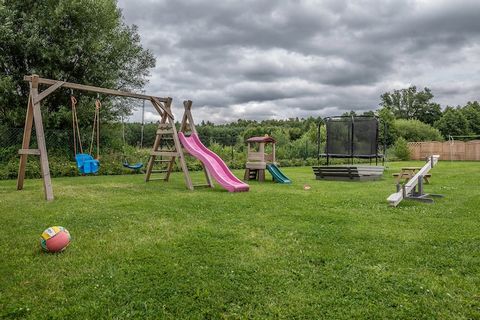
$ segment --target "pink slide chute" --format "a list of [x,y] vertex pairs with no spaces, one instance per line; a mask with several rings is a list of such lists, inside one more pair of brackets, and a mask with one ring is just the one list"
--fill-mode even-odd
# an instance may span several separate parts
[[196,133],[192,133],[188,138],[181,132],[177,134],[182,144],[190,154],[201,161],[209,172],[222,187],[230,192],[234,192],[249,191],[249,185],[238,179],[230,170],[221,158],[216,154],[204,146]]

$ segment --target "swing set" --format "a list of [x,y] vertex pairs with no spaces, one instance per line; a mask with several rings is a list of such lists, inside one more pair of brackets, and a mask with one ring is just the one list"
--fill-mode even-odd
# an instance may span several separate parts
[[[18,152],[20,156],[19,168],[17,182],[17,189],[22,190],[24,186],[27,159],[29,155],[35,155],[40,157],[40,166],[43,183],[44,194],[47,201],[53,200],[54,198],[42,117],[41,108],[41,101],[59,88],[64,88],[101,94],[115,96],[133,98],[151,102],[161,118],[157,130],[156,137],[147,168],[145,180],[148,182],[153,171],[153,164],[159,161],[168,163],[166,175],[162,180],[167,181],[176,159],[178,157],[187,188],[193,190],[194,186],[189,175],[181,145],[178,136],[171,108],[172,101],[170,97],[161,97],[103,88],[56,80],[41,78],[37,75],[24,76],[25,81],[29,82],[30,88],[25,123],[22,146]],[[84,153],[82,145],[76,110],[76,99],[71,95],[72,108],[72,129],[74,133],[74,140],[77,165],[80,171],[85,174],[97,172],[100,164],[99,157],[99,142],[100,124],[99,115],[101,104],[97,98],[95,105],[95,114],[89,153]],[[166,135],[170,136],[174,146],[167,150],[161,149],[161,140]],[[33,126],[35,127],[38,149],[30,149],[30,143]],[[139,167],[140,163],[131,165],[124,160],[124,166],[133,169]],[[96,158],[92,156],[96,133]],[[40,85],[48,87],[40,93],[39,89]],[[155,158],[161,156],[161,161]]]
[[[72,114],[72,121],[73,139],[75,159],[78,169],[81,174],[95,174],[98,172],[100,165],[100,113],[101,103],[98,96],[95,102],[95,110],[89,149],[88,153],[83,151],[82,139],[81,137],[76,105],[77,105],[77,100],[73,94],[73,90],[71,90],[71,97],[70,95]],[[139,162],[131,165],[127,160],[125,155],[123,152],[123,167],[133,170],[138,170],[143,167],[143,163]],[[122,117],[122,126],[123,144],[126,145],[125,136],[125,128]],[[95,136],[96,136],[96,151],[97,153],[95,157],[93,156]]]

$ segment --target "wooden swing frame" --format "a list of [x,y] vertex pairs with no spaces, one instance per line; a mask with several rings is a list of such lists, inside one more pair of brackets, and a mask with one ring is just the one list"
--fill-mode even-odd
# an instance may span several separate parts
[[[17,182],[17,190],[22,190],[24,186],[25,174],[28,155],[35,155],[40,156],[40,165],[45,198],[48,202],[54,199],[54,197],[51,178],[41,110],[41,101],[59,88],[66,88],[108,95],[132,98],[144,100],[149,100],[161,118],[161,124],[169,123],[174,131],[174,141],[177,148],[177,152],[174,156],[179,158],[180,164],[183,171],[186,185],[188,189],[193,190],[191,179],[186,164],[182,149],[177,135],[174,121],[174,117],[171,110],[172,98],[168,97],[159,97],[148,95],[79,84],[56,80],[41,78],[36,74],[24,77],[24,81],[29,82],[30,88],[25,123],[22,146],[19,151],[20,159]],[[30,145],[33,123],[35,127],[38,149],[31,149]],[[44,90],[39,93],[39,85],[49,86]],[[176,158],[172,158],[173,163]]]

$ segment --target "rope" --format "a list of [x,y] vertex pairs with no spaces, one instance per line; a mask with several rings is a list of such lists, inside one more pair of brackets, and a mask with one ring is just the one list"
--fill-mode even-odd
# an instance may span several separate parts
[[77,153],[77,136],[78,138],[78,143],[80,151],[80,153],[83,153],[83,151],[81,139],[77,114],[76,107],[77,102],[76,98],[72,95],[71,96],[72,116],[72,126],[73,134],[74,146],[74,150],[75,156]]
[[96,131],[96,146],[97,156],[95,157],[98,161],[99,157],[100,151],[100,141],[99,137],[100,131],[100,118],[99,114],[101,106],[101,103],[99,99],[96,99],[95,104],[95,109],[93,125],[89,153],[92,154],[95,134]]
[[123,142],[122,151],[123,161],[124,163],[128,163],[127,159],[126,158],[125,148],[126,148],[125,128],[124,119],[123,114],[121,118],[122,122],[122,136]]
[[124,147],[126,145],[125,130],[124,118],[122,114],[121,120],[122,118],[122,133]]

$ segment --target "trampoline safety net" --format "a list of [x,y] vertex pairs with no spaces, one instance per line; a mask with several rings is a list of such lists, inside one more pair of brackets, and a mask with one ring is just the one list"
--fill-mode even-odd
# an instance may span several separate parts
[[331,118],[327,120],[326,125],[327,138],[326,145],[326,153],[332,156],[337,155],[350,155],[352,151],[351,146],[352,131],[351,130],[351,122],[348,117],[346,120],[341,118]]
[[355,117],[348,116],[346,117],[331,117],[325,119],[327,136],[326,139],[325,156],[327,156],[327,163],[329,157],[350,158],[377,158],[382,156],[378,154],[378,120],[374,117],[363,117],[359,116]]
[[377,144],[378,136],[378,124],[377,119],[373,118],[357,118],[353,120],[353,156],[376,156],[378,149],[378,142]]

